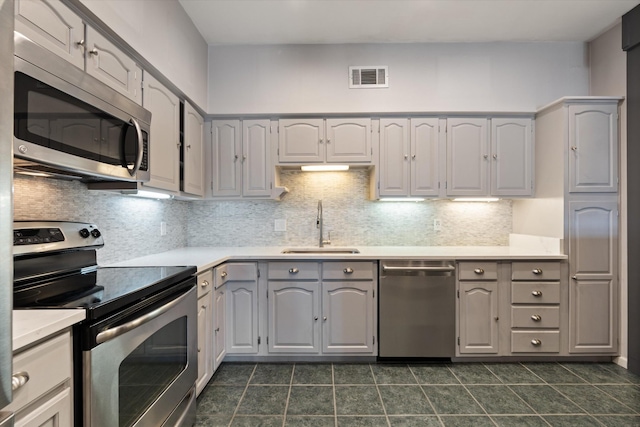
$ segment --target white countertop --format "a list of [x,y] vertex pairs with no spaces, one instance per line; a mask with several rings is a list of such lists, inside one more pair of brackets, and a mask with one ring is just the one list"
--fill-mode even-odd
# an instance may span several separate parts
[[15,352],[31,344],[54,334],[68,327],[85,319],[85,311],[80,309],[68,309],[57,310],[35,309],[26,309],[24,310],[13,310],[13,318],[12,339],[13,351]]
[[342,259],[365,260],[417,259],[430,260],[511,260],[526,259],[533,260],[537,259],[562,260],[568,257],[563,254],[538,248],[534,248],[507,246],[433,246],[427,247],[403,246],[399,247],[367,246],[356,246],[360,252],[356,254],[334,253],[294,254],[282,254],[283,250],[290,247],[187,247],[119,262],[109,266],[160,266],[183,265],[196,266],[199,272],[203,271],[227,261],[234,260],[278,260],[289,259],[312,260],[329,260]]

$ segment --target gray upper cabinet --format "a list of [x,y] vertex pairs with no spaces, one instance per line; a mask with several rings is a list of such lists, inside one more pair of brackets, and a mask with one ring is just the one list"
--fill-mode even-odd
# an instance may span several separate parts
[[490,163],[489,159],[490,151],[488,136],[488,118],[448,118],[447,124],[447,196],[485,196],[489,194],[489,171]]
[[241,156],[241,145],[240,120],[214,120],[211,125],[212,143],[212,196],[240,196],[242,192],[242,172],[240,156]]
[[242,182],[243,196],[254,197],[267,197],[271,195],[272,175],[273,177],[271,154],[270,131],[270,120],[245,120],[242,124]]
[[570,105],[568,109],[569,119],[569,192],[618,192],[618,102],[613,102]]
[[15,30],[21,33],[84,71],[84,50],[81,43],[84,39],[84,25],[82,19],[58,0],[43,0],[39,1],[27,0],[15,0]]
[[415,196],[438,196],[440,193],[440,157],[439,124],[437,118],[410,118],[410,144],[411,148],[410,157],[410,195]]
[[370,163],[372,159],[371,130],[371,118],[335,119],[279,119],[279,128],[278,160],[282,163]]
[[379,190],[380,196],[405,196],[409,194],[409,170],[410,166],[409,157],[410,144],[409,139],[409,122],[407,118],[399,119],[384,118],[380,120],[380,162],[379,166],[380,170],[380,188]]
[[528,118],[492,118],[491,124],[491,195],[498,196],[531,196],[533,192],[532,165],[533,154],[532,131],[533,120]]
[[183,148],[184,158],[184,164],[183,168],[184,179],[182,185],[182,191],[193,195],[200,196],[204,196],[204,158],[203,154],[204,146],[204,121],[202,117],[188,102],[184,102],[184,144]]
[[178,192],[180,188],[180,131],[179,127],[180,117],[180,103],[178,98],[170,91],[149,74],[145,74],[143,106],[152,113],[151,127],[150,132],[154,139],[149,153],[150,169],[150,182],[142,184],[145,186]]

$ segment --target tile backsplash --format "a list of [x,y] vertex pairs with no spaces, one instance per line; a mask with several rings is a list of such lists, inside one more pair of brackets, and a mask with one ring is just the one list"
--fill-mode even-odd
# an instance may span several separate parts
[[[88,190],[84,184],[77,182],[18,176],[14,178],[14,219],[19,220],[44,219],[94,222],[105,235],[105,247],[98,251],[99,264],[106,264],[186,246],[317,246],[319,233],[316,226],[318,200],[323,200],[325,239],[331,231],[332,246],[396,246],[507,245],[512,228],[512,201],[505,200],[493,203],[459,203],[446,200],[436,200],[417,203],[380,202],[368,200],[369,172],[365,170],[353,170],[348,172],[305,173],[298,171],[281,171],[281,183],[291,191],[281,201],[263,200],[247,201],[200,201],[150,200]],[[275,220],[286,220],[286,231],[274,231]],[[167,222],[167,236],[160,236],[160,222]],[[441,231],[434,231],[434,218],[441,222]]]

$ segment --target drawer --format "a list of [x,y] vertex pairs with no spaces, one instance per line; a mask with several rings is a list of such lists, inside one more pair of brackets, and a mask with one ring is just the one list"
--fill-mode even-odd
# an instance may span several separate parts
[[497,280],[497,262],[459,262],[458,266],[459,270],[459,280]]
[[373,269],[373,262],[361,262],[324,262],[322,276],[324,280],[372,280],[374,276]]
[[227,263],[213,269],[213,274],[215,282],[215,289],[225,284],[228,281],[253,281],[257,280],[257,269],[255,263]]
[[512,306],[511,311],[511,324],[512,328],[559,328],[559,307],[555,306],[525,307]]
[[71,344],[71,333],[67,332],[42,343],[28,350],[16,354],[13,358],[13,373],[25,372],[30,379],[22,386],[13,392],[13,401],[8,407],[9,411],[15,412],[66,381],[70,381],[72,365]]
[[525,281],[529,280],[536,281],[543,281],[547,280],[552,281],[560,281],[560,262],[546,261],[536,261],[532,262],[512,262],[512,280],[516,281],[521,280]]
[[559,282],[512,282],[512,303],[517,304],[559,304],[560,300],[560,286]]
[[197,275],[197,289],[198,287],[197,294],[198,298],[204,295],[209,292],[213,289],[213,273],[211,269],[209,269]]
[[560,336],[559,331],[511,331],[511,349],[512,353],[558,353],[560,349]]
[[319,280],[319,264],[316,262],[307,262],[285,261],[283,262],[270,262],[268,266],[268,278],[271,280]]

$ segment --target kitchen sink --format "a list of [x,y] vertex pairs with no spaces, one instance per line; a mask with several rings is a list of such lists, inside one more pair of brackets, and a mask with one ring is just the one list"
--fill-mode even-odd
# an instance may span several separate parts
[[286,254],[357,254],[361,252],[358,249],[354,248],[328,247],[303,247],[299,248],[288,248],[284,249],[281,253]]

